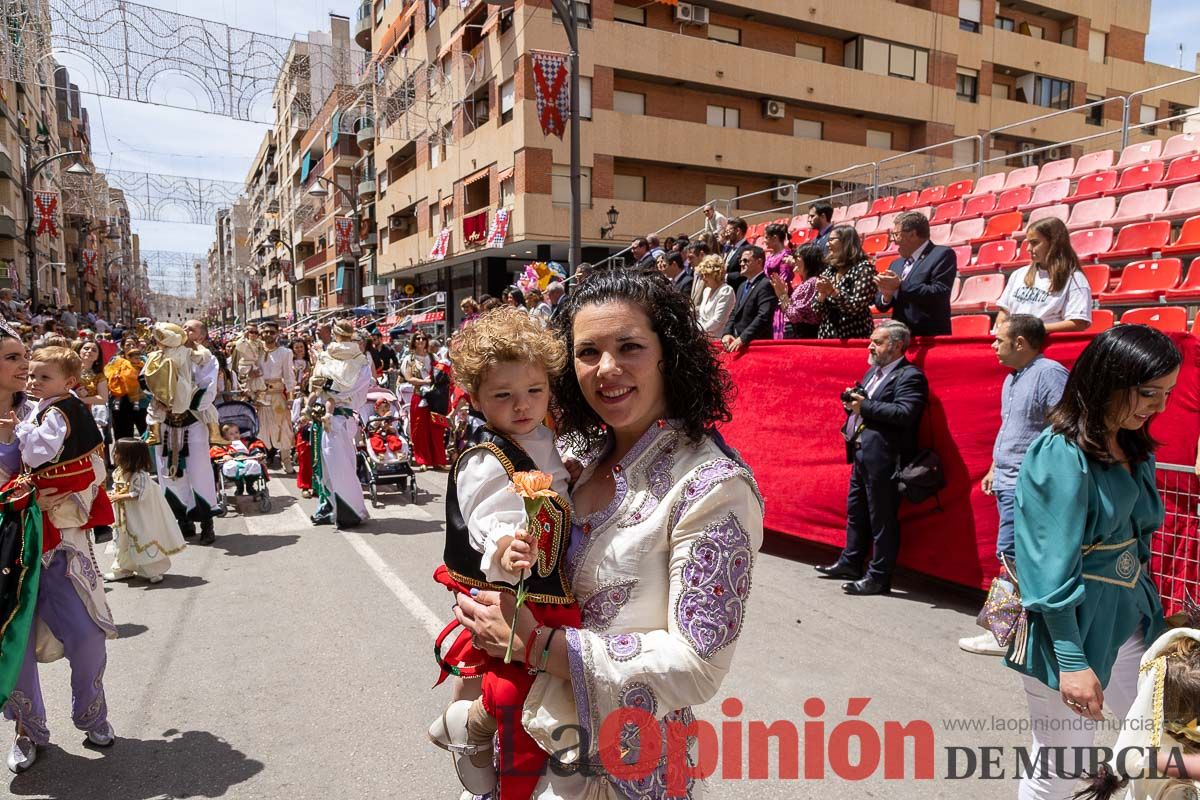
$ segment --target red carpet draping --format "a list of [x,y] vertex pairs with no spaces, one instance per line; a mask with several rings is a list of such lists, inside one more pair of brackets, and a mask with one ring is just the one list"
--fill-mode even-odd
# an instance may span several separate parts
[[[840,428],[846,419],[839,400],[840,391],[860,380],[867,368],[866,341],[759,341],[728,364],[737,388],[733,421],[721,430],[752,467],[766,500],[766,528],[781,534],[841,547],[845,536],[845,503],[849,472]],[[930,382],[930,403],[922,423],[921,444],[934,446],[942,458],[949,484],[940,494],[940,512],[932,499],[918,506],[903,504],[901,566],[972,587],[985,588],[996,571],[997,512],[994,500],[982,494],[979,484],[991,463],[992,446],[999,426],[1000,388],[1007,371],[996,361],[989,337],[920,339],[908,354],[925,372]],[[1152,422],[1152,432],[1161,443],[1159,462],[1193,465],[1200,428],[1200,340],[1181,333],[1173,337],[1185,355],[1179,382],[1165,413]],[[1047,355],[1070,367],[1091,336],[1059,335],[1047,349]],[[1170,555],[1158,565],[1166,574],[1198,571],[1195,552],[1173,564]],[[1195,514],[1174,516],[1175,533],[1197,537]]]

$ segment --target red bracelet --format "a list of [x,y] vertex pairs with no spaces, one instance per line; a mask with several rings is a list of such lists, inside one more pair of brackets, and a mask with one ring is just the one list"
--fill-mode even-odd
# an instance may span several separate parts
[[541,633],[544,627],[539,624],[534,630],[526,644],[525,651],[525,656],[524,660],[527,665],[532,661],[533,645],[538,637]]

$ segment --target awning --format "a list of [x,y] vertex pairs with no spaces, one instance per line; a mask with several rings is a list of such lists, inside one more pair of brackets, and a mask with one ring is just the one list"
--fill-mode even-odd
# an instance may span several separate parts
[[512,177],[515,171],[515,167],[510,167],[502,171],[497,174],[497,183],[502,182]]
[[439,206],[443,209],[453,204],[453,195],[442,199]]
[[491,32],[497,28],[500,17],[500,11],[496,8],[491,8],[489,12],[488,16],[483,26],[481,34],[483,37],[487,37]]
[[404,38],[412,29],[414,16],[418,3],[413,3],[403,11],[384,33],[376,50],[375,60],[380,61],[390,56],[392,51],[398,42]]
[[462,37],[465,31],[465,27],[461,27],[454,32],[438,51],[437,60],[439,61],[451,52],[454,46]]
[[491,167],[489,166],[475,172],[464,179],[464,186],[468,186],[488,177]]

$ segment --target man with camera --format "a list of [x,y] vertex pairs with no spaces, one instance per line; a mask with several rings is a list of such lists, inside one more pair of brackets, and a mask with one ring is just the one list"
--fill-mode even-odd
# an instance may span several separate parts
[[[918,426],[928,400],[928,382],[923,372],[904,357],[912,337],[907,325],[889,319],[874,329],[868,346],[870,367],[859,385],[844,391],[840,397],[848,418],[843,430],[848,461],[852,466],[848,493],[846,546],[835,563],[815,567],[822,576],[849,580],[841,586],[848,595],[888,594],[898,554],[900,533],[898,518],[900,495],[895,476],[898,467],[908,463],[916,453]],[[873,544],[873,552],[864,575],[864,563]]]

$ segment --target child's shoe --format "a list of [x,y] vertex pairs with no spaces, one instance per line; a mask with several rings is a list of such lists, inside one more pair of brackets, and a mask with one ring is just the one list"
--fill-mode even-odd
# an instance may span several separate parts
[[436,745],[452,753],[456,772],[463,786],[476,795],[490,794],[496,787],[496,773],[493,763],[493,748],[491,742],[477,745],[468,743],[467,719],[473,702],[468,700],[460,700],[450,704],[439,718],[434,720],[428,731],[429,738]]
[[131,571],[115,568],[103,574],[103,579],[107,582],[114,582],[127,580],[133,577],[134,573]]

